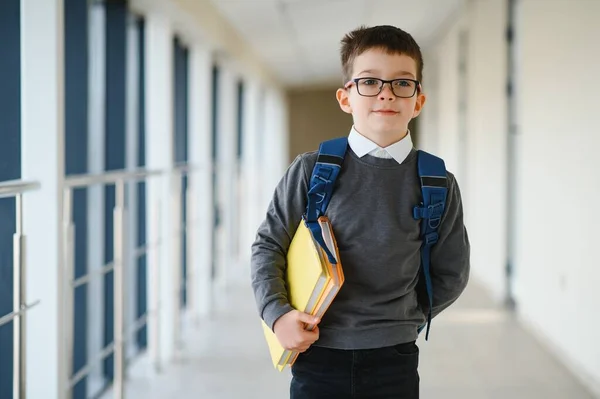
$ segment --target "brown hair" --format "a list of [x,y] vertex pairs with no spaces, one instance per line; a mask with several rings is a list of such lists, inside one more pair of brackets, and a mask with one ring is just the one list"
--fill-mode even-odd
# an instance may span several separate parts
[[355,30],[345,35],[341,42],[341,60],[344,80],[344,84],[352,78],[353,67],[353,63],[356,57],[366,51],[374,48],[378,48],[382,49],[390,54],[401,54],[409,56],[415,60],[417,69],[417,80],[422,81],[423,63],[422,53],[419,46],[410,34],[396,27],[388,25],[369,27],[362,26]]

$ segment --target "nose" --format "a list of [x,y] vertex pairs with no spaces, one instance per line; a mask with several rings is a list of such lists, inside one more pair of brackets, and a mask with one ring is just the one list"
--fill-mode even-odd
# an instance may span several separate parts
[[385,101],[386,99],[389,100],[394,100],[396,97],[392,90],[391,83],[385,82],[387,83],[384,83],[383,87],[379,95],[379,99]]

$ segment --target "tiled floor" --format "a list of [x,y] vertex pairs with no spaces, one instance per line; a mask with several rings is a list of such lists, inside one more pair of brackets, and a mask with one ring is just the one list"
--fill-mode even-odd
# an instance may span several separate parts
[[[534,338],[527,334],[509,314],[494,307],[476,284],[472,283],[463,296],[452,308],[436,318],[429,342],[420,341],[421,398],[500,399],[587,399],[593,397],[568,371],[538,344]],[[255,399],[285,398],[289,396],[288,391],[290,374],[287,370],[280,374],[272,368],[250,290],[238,287],[229,289],[226,301],[222,302],[212,319],[202,322],[201,329],[188,333],[183,358],[160,375],[135,371],[129,378],[126,391],[128,399],[191,399],[234,398]]]

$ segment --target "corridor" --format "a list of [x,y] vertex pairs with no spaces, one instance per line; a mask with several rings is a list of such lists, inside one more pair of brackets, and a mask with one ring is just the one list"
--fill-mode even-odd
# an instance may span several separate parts
[[[291,371],[276,372],[271,365],[250,284],[251,248],[277,186],[297,155],[317,150],[322,141],[347,136],[361,116],[342,102],[345,94],[385,101],[405,101],[413,111],[366,109],[365,114],[396,118],[390,135],[408,151],[421,149],[441,157],[457,182],[470,246],[470,283],[460,300],[434,320],[429,343],[419,339],[422,399],[600,399],[600,270],[597,253],[600,217],[594,198],[600,197],[600,145],[598,101],[600,90],[600,0],[1,0],[0,9],[0,399],[287,399]],[[346,34],[362,26],[395,25],[396,43],[405,43],[398,55],[411,69],[353,71],[355,60],[367,51],[346,59],[339,49]],[[357,178],[369,203],[373,188]],[[389,97],[379,96],[390,81]],[[391,156],[389,145],[377,153]]]
[[[447,312],[435,319],[429,342],[419,339],[420,353],[421,397],[427,399],[592,399],[593,397],[572,374],[520,325],[513,315],[493,304],[480,285],[475,282],[468,286],[464,296]],[[203,320],[193,329],[191,325],[185,336],[185,344],[172,367],[156,377],[144,361],[134,365],[127,384],[127,397],[134,399],[160,399],[167,398],[190,399],[208,398],[231,399],[276,399],[288,397],[290,375],[289,368],[280,374],[272,366],[256,314],[252,294],[247,285],[237,284],[221,292],[213,317]],[[101,399],[110,399],[112,395],[108,394]]]

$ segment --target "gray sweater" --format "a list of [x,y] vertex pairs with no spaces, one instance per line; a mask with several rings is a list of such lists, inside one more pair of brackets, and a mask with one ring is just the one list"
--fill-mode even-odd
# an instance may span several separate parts
[[[415,149],[401,165],[393,159],[382,159],[367,155],[360,159],[349,147],[326,214],[330,219],[338,245],[346,282],[319,324],[320,338],[314,345],[340,349],[367,349],[394,345],[415,340],[417,336],[417,328],[426,321],[428,302],[421,285],[417,286],[420,276],[420,222],[413,219],[413,207],[421,201]],[[284,279],[286,253],[306,208],[309,179],[317,157],[316,151],[297,157],[278,184],[264,221],[260,226],[252,248],[251,269],[252,284],[260,316],[271,329],[278,318],[292,309],[288,301]],[[462,203],[459,188],[453,175],[448,172],[449,188],[446,209],[439,231],[439,241],[433,246],[431,254],[431,271],[434,296],[432,313],[434,317],[457,299],[467,284],[470,266],[469,259],[470,247],[463,219]]]

